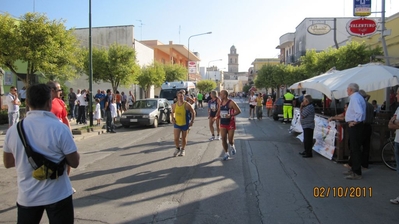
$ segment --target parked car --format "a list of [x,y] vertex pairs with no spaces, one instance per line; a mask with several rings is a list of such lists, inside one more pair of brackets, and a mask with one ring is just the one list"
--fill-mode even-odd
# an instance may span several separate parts
[[170,116],[172,109],[170,104],[167,99],[163,98],[150,98],[138,100],[133,104],[132,109],[128,109],[125,113],[123,113],[120,119],[120,123],[121,123],[123,127],[127,128],[133,125],[140,125],[151,126],[154,128],[158,127],[158,124],[163,123],[171,123]]

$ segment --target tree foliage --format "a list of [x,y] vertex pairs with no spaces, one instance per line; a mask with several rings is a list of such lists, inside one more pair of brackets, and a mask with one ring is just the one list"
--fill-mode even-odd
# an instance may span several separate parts
[[196,87],[202,92],[209,92],[215,89],[216,87],[216,83],[214,81],[210,80],[202,80],[197,82]]
[[[78,71],[82,66],[81,52],[76,38],[73,34],[73,30],[66,30],[63,21],[49,20],[45,15],[36,13],[27,13],[18,20],[12,18],[8,15],[0,15],[0,63],[9,69],[27,85],[34,83],[33,74],[40,74],[46,76],[48,79],[67,80],[77,76]],[[18,68],[15,63],[19,60],[26,63],[26,76],[17,73]]]
[[141,73],[139,74],[137,78],[137,82],[145,92],[145,94],[148,98],[148,92],[151,86],[153,85],[157,87],[161,86],[165,79],[165,71],[163,65],[160,64],[156,62],[154,62],[154,63],[148,66],[146,66],[141,69]]
[[186,79],[187,69],[187,68],[179,64],[166,64],[165,66],[164,64],[165,74],[165,81],[171,82],[176,81],[181,81]]
[[[120,85],[129,85],[135,83],[136,79],[140,72],[140,68],[136,61],[136,54],[135,50],[127,46],[123,45],[116,44],[112,44],[108,49],[104,48],[93,48],[92,51],[93,81],[97,82],[101,81],[111,83],[114,93]],[[84,66],[86,74],[89,74],[89,52],[90,51],[86,50],[85,55],[86,60],[85,61]]]
[[243,86],[243,92],[246,93],[248,92],[251,87],[250,85],[246,84]]

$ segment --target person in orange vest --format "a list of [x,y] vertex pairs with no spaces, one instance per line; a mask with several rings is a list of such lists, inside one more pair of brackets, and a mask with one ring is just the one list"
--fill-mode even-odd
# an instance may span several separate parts
[[293,115],[293,101],[295,97],[290,91],[291,90],[287,90],[286,94],[284,94],[283,112],[283,115],[284,119],[283,123],[290,122],[291,122]]
[[268,98],[266,102],[266,105],[267,117],[269,117],[273,114],[271,113],[273,106],[273,100],[271,96],[268,96]]

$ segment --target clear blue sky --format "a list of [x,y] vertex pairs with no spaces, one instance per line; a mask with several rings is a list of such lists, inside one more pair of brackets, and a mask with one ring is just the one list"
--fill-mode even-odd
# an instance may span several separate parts
[[[279,44],[279,37],[286,33],[295,31],[295,27],[306,17],[353,17],[353,0],[224,0],[105,0],[92,0],[92,27],[103,26],[134,25],[135,39],[140,40],[156,39],[167,45],[169,41],[184,44],[187,48],[189,36],[210,31],[213,34],[194,37],[190,39],[190,50],[200,52],[201,66],[207,66],[212,60],[223,59],[223,61],[211,62],[210,64],[218,67],[227,70],[227,55],[232,45],[236,46],[239,57],[239,71],[246,71],[251,65],[255,58],[276,58],[280,52],[274,48]],[[15,17],[19,17],[28,12],[37,12],[44,13],[51,19],[65,19],[67,28],[77,28],[88,27],[88,0],[0,0],[0,13],[8,13]],[[388,16],[399,12],[399,0],[386,0],[386,11]],[[381,11],[381,0],[372,0],[372,11]],[[381,14],[372,14],[372,17],[379,17]]]

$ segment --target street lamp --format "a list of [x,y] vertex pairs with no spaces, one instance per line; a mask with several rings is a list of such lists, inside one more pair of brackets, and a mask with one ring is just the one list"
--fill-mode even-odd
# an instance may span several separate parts
[[188,38],[188,60],[187,64],[188,62],[187,66],[188,70],[187,81],[189,81],[189,76],[190,72],[189,71],[189,63],[190,47],[190,41],[191,37],[193,37],[203,35],[212,34],[212,32],[205,32],[207,33],[203,33],[192,35]]
[[209,79],[209,75],[208,70],[210,66],[210,63],[213,62],[218,61],[222,61],[222,59],[215,59],[217,60],[212,60],[208,62],[207,73],[206,77],[208,78],[206,79]]

